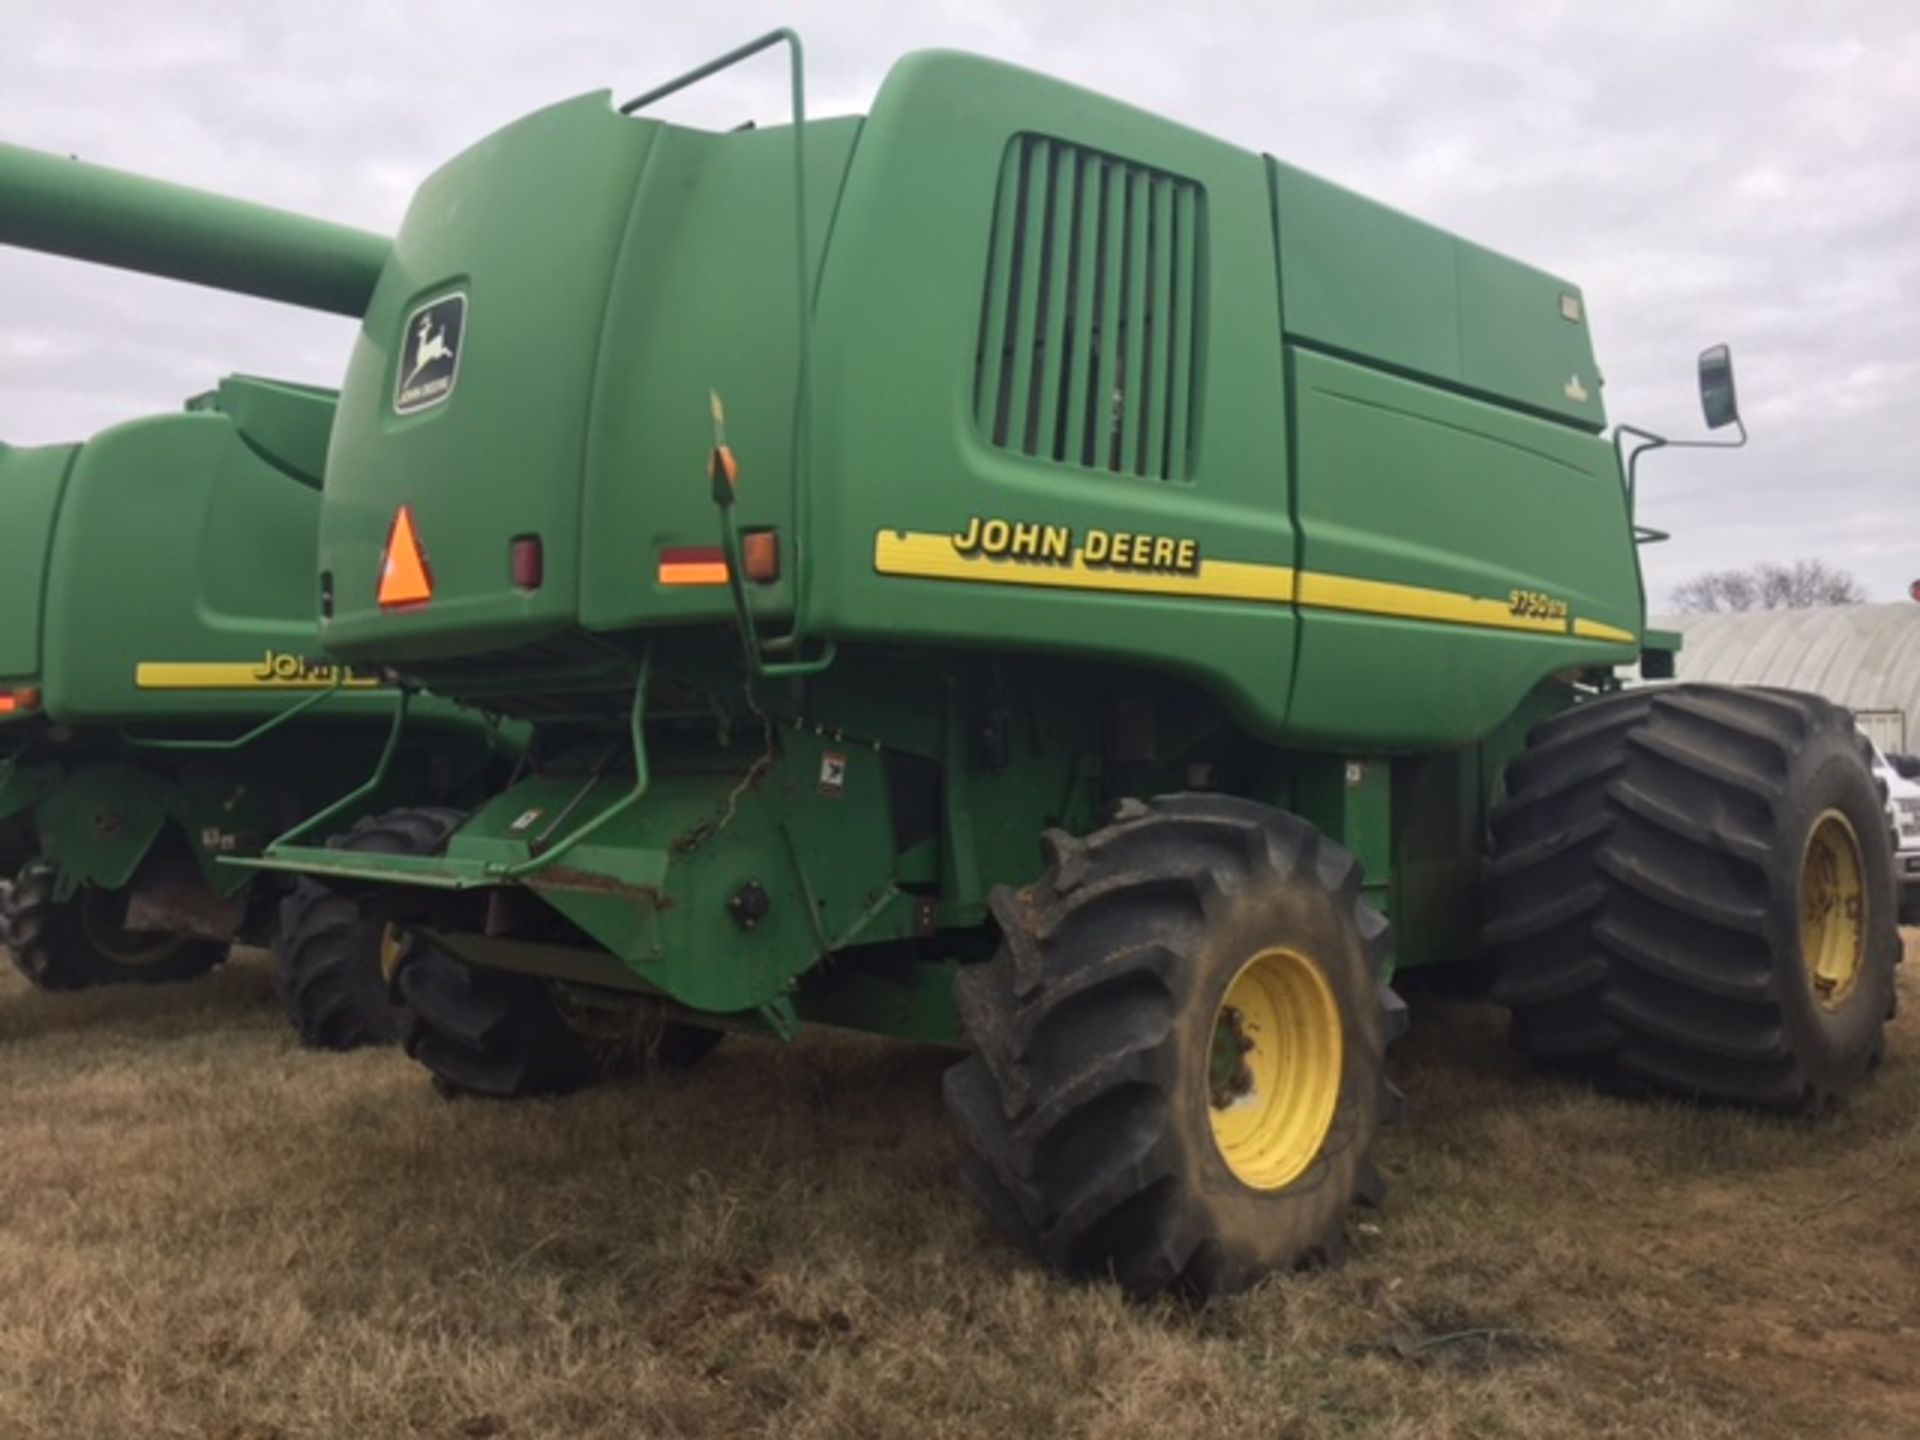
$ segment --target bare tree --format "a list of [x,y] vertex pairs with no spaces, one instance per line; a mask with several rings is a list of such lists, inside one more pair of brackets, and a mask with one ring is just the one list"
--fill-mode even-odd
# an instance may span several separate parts
[[1681,612],[1721,612],[1860,604],[1867,599],[1865,590],[1855,577],[1818,559],[1803,559],[1788,565],[1764,561],[1747,568],[1707,572],[1676,586],[1671,595],[1672,605]]

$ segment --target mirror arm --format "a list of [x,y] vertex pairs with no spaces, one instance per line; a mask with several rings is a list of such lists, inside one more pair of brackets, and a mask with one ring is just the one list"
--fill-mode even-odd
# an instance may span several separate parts
[[[1749,437],[1742,420],[1736,415],[1732,422],[1738,432],[1737,438],[1722,440],[1709,439],[1677,440],[1628,424],[1615,426],[1614,445],[1617,461],[1623,470],[1629,521],[1635,517],[1637,463],[1643,454],[1662,448],[1713,449],[1740,448],[1746,445]],[[1628,452],[1623,443],[1629,435],[1639,442]]]

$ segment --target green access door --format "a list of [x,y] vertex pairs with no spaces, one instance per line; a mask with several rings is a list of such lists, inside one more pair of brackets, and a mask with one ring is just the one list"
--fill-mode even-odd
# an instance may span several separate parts
[[1631,660],[1642,621],[1636,556],[1612,450],[1598,434],[1604,420],[1582,298],[1573,286],[1273,161],[1299,537],[1300,654],[1290,727],[1307,740],[1396,750],[1464,741],[1489,731],[1538,681],[1558,670]]

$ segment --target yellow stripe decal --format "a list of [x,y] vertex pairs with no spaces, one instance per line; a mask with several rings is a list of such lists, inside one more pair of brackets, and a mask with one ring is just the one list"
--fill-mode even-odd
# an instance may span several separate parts
[[1062,543],[1050,559],[1036,554],[987,554],[981,547],[963,550],[953,534],[880,530],[875,537],[874,564],[877,574],[917,578],[1276,603],[1294,602],[1306,607],[1561,636],[1637,645],[1633,632],[1583,618],[1516,613],[1514,599],[1483,598],[1445,590],[1317,572],[1295,572],[1289,567],[1201,558],[1188,570],[1089,563],[1084,545]]
[[883,575],[1103,591],[1284,603],[1294,595],[1293,571],[1287,567],[1201,558],[1190,572],[1088,564],[1083,547],[1075,547],[1065,559],[1050,560],[960,552],[949,534],[881,530],[875,537],[874,566]]
[[[341,672],[335,665],[282,654],[270,654],[259,662],[139,662],[135,669],[135,687],[148,690],[316,690],[333,688]],[[380,688],[379,678],[348,673],[340,687],[359,690]]]
[[1564,635],[1568,629],[1565,619],[1515,614],[1508,602],[1474,597],[1450,591],[1343,576],[1309,572],[1301,576],[1298,599],[1303,606],[1361,612],[1376,615]]
[[1573,623],[1575,636],[1624,644],[1638,644],[1638,637],[1632,632],[1599,622],[1583,618],[1576,618]]

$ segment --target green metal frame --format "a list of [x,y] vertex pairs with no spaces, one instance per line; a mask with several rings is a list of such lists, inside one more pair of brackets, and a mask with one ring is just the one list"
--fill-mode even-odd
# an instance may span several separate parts
[[123,728],[119,736],[125,743],[139,748],[182,751],[232,751],[245,748],[342,692],[344,680],[336,680],[331,687],[309,695],[239,736],[230,739],[180,738],[136,735]]
[[512,863],[464,860],[443,856],[357,855],[343,864],[342,852],[297,844],[383,785],[406,723],[408,692],[404,691],[386,744],[372,776],[358,788],[275,839],[259,857],[236,857],[223,863],[250,869],[300,871],[316,865],[347,878],[382,879],[402,874],[410,883],[453,890],[524,880],[552,866],[582,842],[638,804],[648,791],[651,780],[643,725],[651,661],[650,650],[640,660],[629,711],[628,733],[635,772],[634,784],[614,802],[551,845],[526,860]]

